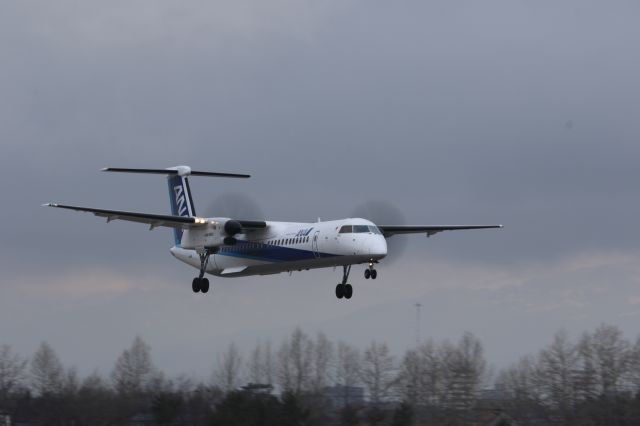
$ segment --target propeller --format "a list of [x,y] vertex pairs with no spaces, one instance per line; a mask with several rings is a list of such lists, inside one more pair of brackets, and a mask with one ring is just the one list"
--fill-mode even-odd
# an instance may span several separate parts
[[[402,211],[390,203],[385,201],[376,200],[373,200],[362,203],[353,210],[352,217],[368,219],[377,225],[402,225],[406,224],[406,220]],[[399,259],[406,248],[408,242],[405,236],[397,235],[387,239],[388,254],[383,261],[389,265]]]
[[206,217],[226,217],[238,220],[265,220],[265,217],[258,203],[244,193],[228,192],[217,196],[209,206],[205,210]]
[[228,192],[216,197],[210,205],[205,210],[206,217],[226,217],[231,218],[225,224],[224,229],[227,236],[224,240],[224,245],[234,245],[236,242],[235,235],[240,233],[242,230],[241,224],[237,220],[264,220],[264,216],[257,202],[256,202],[244,193],[240,193]]

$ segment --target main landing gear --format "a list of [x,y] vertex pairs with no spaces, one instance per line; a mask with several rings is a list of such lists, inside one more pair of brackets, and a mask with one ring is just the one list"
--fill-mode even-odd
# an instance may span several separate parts
[[192,289],[194,293],[202,292],[203,294],[208,292],[210,287],[208,278],[203,278],[207,267],[210,255],[209,250],[205,250],[203,253],[199,253],[200,261],[200,271],[199,276],[193,279],[192,284]]
[[374,268],[374,262],[371,260],[369,263],[369,268],[364,271],[364,275],[365,279],[370,279],[368,278],[375,279],[377,278],[377,272]]
[[353,296],[353,289],[351,285],[347,283],[351,267],[351,265],[344,265],[343,268],[343,276],[342,283],[337,285],[335,292],[337,299],[343,299],[341,298],[349,299]]
[[[343,277],[342,282],[336,286],[335,293],[337,298],[340,299],[344,298],[349,300],[353,294],[353,289],[351,285],[347,283],[351,267],[351,265],[344,265],[343,268]],[[369,261],[368,268],[364,272],[365,279],[377,279],[377,272],[374,268],[374,264],[378,263],[372,259]]]

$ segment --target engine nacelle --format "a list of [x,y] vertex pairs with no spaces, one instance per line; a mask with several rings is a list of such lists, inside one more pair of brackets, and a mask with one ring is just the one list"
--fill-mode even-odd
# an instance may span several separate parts
[[182,248],[199,250],[210,249],[215,249],[225,245],[233,245],[237,242],[234,236],[242,231],[241,225],[238,221],[231,219],[206,219],[206,225],[192,228],[188,228],[183,231],[181,243]]
[[224,230],[227,235],[232,237],[233,236],[241,232],[242,231],[242,227],[240,223],[238,221],[234,220],[227,220],[224,225]]

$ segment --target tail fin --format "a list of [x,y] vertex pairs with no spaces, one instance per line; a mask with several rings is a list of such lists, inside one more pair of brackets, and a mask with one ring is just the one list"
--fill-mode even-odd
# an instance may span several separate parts
[[[188,179],[188,175],[197,176],[224,177],[231,178],[249,178],[250,175],[243,174],[223,173],[215,172],[193,171],[187,166],[177,166],[165,169],[116,168],[104,168],[103,171],[132,173],[155,174],[160,174],[167,175],[170,201],[172,215],[177,216],[190,217],[196,215]],[[174,228],[174,238],[176,246],[180,246],[182,237],[183,230],[178,228]]]
[[[191,217],[196,215],[189,184],[187,176],[171,175],[167,177],[171,208],[171,213],[175,216],[182,216]],[[178,247],[181,243],[183,230],[179,228],[173,228],[175,243]]]

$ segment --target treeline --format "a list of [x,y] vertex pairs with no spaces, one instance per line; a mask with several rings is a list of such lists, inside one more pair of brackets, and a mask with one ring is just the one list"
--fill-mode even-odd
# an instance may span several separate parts
[[169,378],[154,365],[149,346],[138,336],[118,358],[107,377],[96,372],[81,378],[75,368],[65,368],[52,347],[44,341],[30,359],[14,353],[9,345],[0,346],[0,411],[10,415],[14,421],[35,425],[128,425],[132,424],[211,425],[426,425],[487,424],[492,421],[504,424],[580,424],[640,424],[640,337],[633,344],[614,326],[602,325],[572,342],[564,332],[557,333],[549,345],[536,354],[527,356],[511,367],[494,373],[487,365],[481,342],[472,334],[466,333],[456,342],[429,340],[398,357],[393,355],[385,343],[373,341],[363,351],[344,341],[334,342],[321,333],[312,336],[298,329],[276,346],[269,341],[258,342],[249,353],[241,353],[233,343],[214,362],[211,377],[196,379],[185,376]]

